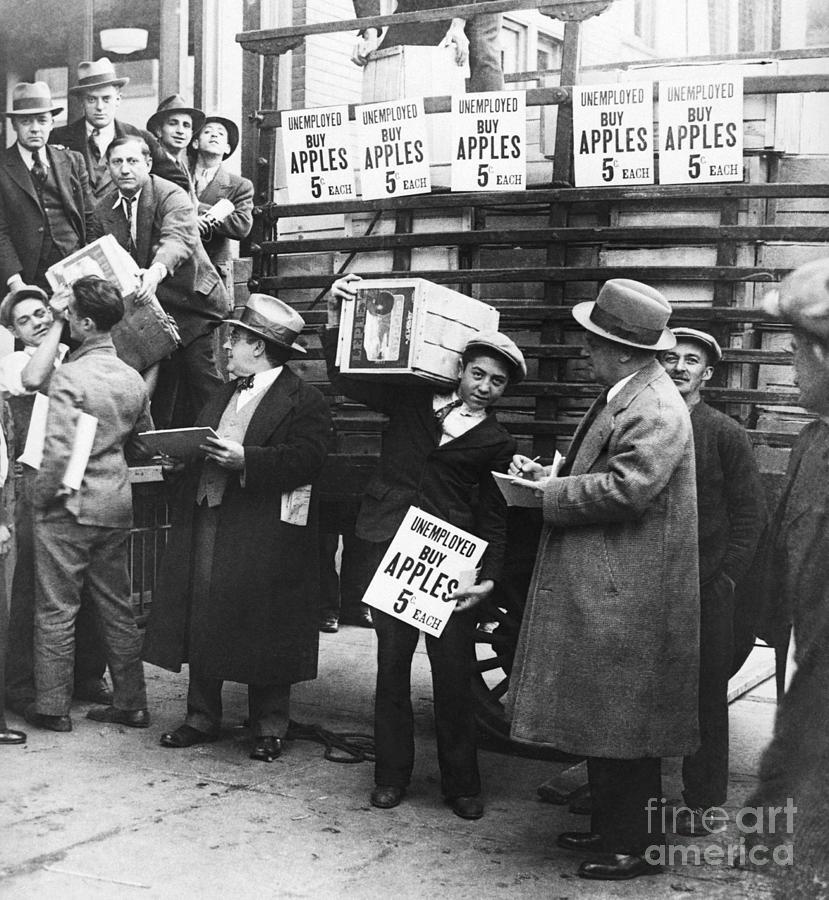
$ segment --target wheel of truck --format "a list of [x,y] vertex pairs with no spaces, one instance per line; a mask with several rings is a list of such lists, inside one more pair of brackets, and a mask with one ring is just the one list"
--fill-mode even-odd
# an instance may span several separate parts
[[482,746],[517,755],[559,760],[572,760],[571,756],[549,748],[534,747],[510,740],[510,721],[503,703],[508,690],[527,592],[532,572],[541,524],[539,511],[511,508],[508,513],[508,539],[503,576],[492,595],[481,607],[479,614],[479,626],[476,632],[476,663],[472,678],[472,696]]

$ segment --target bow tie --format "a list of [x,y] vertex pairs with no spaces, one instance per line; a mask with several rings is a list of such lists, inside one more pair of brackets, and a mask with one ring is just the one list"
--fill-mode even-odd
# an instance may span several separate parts
[[253,388],[255,375],[252,374],[247,376],[236,379],[235,384],[235,391],[241,391]]

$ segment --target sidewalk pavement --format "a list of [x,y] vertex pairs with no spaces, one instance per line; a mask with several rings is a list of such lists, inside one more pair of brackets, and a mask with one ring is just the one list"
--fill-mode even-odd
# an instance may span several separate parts
[[[474,823],[457,818],[441,801],[431,711],[431,688],[427,658],[421,641],[413,673],[417,755],[412,787],[402,805],[392,810],[374,809],[367,800],[374,780],[372,763],[345,765],[325,761],[320,743],[291,741],[280,759],[270,764],[249,760],[247,732],[234,725],[246,716],[246,689],[234,684],[225,685],[225,730],[222,741],[178,751],[158,745],[159,734],[180,724],[185,708],[186,677],[147,667],[152,726],[146,731],[86,721],[87,703],[73,708],[74,732],[62,735],[28,728],[28,745],[0,749],[0,897],[17,899],[172,898],[179,900],[237,897],[373,900],[436,897],[456,900],[523,898],[695,898],[763,898],[771,895],[771,879],[718,863],[676,865],[657,875],[624,883],[588,882],[575,876],[580,857],[555,847],[559,831],[587,829],[588,820],[536,800],[535,787],[564,765],[481,751],[486,816]],[[297,687],[292,718],[336,731],[371,732],[375,642],[371,630],[345,627],[337,635],[321,635],[319,679]],[[770,737],[774,714],[773,692],[765,684],[731,706],[731,813],[751,790],[760,752]],[[676,845],[735,847],[739,836],[732,820],[727,832],[703,841],[675,838]],[[680,797],[677,760],[666,762],[665,795]],[[10,727],[23,726],[10,714]]]

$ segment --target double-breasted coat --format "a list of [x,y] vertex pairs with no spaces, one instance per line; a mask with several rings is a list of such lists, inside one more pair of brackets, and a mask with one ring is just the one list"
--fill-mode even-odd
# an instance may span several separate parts
[[544,526],[521,629],[511,680],[512,737],[519,741],[553,746],[567,752],[597,757],[626,759],[680,755],[694,751],[698,743],[697,710],[699,635],[699,601],[695,465],[690,417],[684,402],[666,372],[655,361],[638,372],[607,405],[602,397],[575,435],[566,476],[549,480],[543,499]]
[[[236,472],[231,473],[220,505],[208,598],[199,598],[200,617],[190,620],[190,592],[194,556],[200,551],[193,538],[196,492],[202,468],[200,463],[189,467],[174,508],[170,540],[164,555],[159,587],[148,622],[143,659],[176,672],[185,661],[201,674],[248,684],[282,684],[314,679],[317,669],[318,635],[317,595],[319,574],[316,517],[313,505],[306,527],[281,521],[282,493],[315,481],[324,463],[331,425],[328,407],[321,393],[286,367],[262,398],[248,426],[243,442],[245,453],[244,485]],[[235,386],[226,385],[203,409],[195,425],[217,427]]]

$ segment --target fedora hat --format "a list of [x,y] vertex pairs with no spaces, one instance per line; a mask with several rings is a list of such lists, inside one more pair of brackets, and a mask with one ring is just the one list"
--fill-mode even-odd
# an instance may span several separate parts
[[111,85],[120,89],[129,83],[129,77],[117,77],[113,65],[107,57],[102,57],[96,61],[83,61],[79,63],[77,73],[77,84],[69,88],[69,94],[82,93],[100,87]]
[[581,302],[573,308],[572,315],[582,327],[608,340],[641,349],[664,350],[673,347],[676,342],[674,335],[666,326],[672,311],[670,305],[660,292],[643,283],[628,279],[610,279],[603,285],[595,301]]
[[45,291],[37,286],[24,284],[17,287],[9,292],[0,303],[0,324],[10,330],[13,328],[12,317],[13,308],[21,301],[30,298],[41,300],[44,304],[48,306],[48,297]]
[[304,355],[307,351],[295,341],[305,325],[304,319],[286,303],[275,297],[252,292],[239,318],[225,320],[226,324],[233,325],[246,329],[267,341],[286,349],[291,349]]
[[62,111],[63,107],[53,105],[49,85],[41,80],[33,83],[22,82],[15,85],[12,94],[12,109],[6,111],[6,116],[27,115],[35,115],[48,112],[54,115]]
[[688,327],[676,327],[671,330],[678,341],[682,340],[696,343],[702,346],[709,352],[711,357],[710,364],[713,365],[721,361],[723,356],[721,347],[713,336],[700,330]]
[[204,123],[204,112],[188,105],[183,96],[176,94],[168,97],[161,101],[155,113],[148,119],[146,127],[152,134],[156,134],[156,129],[161,127],[167,115],[177,112],[186,113],[192,117],[194,135],[200,130]]
[[197,132],[194,128],[194,139],[198,138],[201,132],[208,123],[215,122],[224,126],[227,132],[228,136],[229,151],[222,157],[226,160],[236,150],[239,140],[239,128],[232,120],[218,115],[207,115]]
[[510,366],[511,372],[510,382],[517,383],[527,376],[527,370],[526,363],[522,352],[510,338],[500,332],[490,331],[484,331],[476,334],[468,340],[464,352],[477,347],[481,348],[489,354],[493,352],[507,361]]

